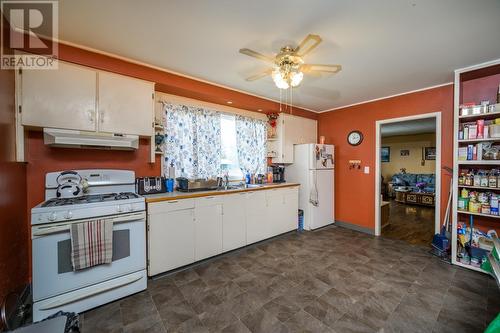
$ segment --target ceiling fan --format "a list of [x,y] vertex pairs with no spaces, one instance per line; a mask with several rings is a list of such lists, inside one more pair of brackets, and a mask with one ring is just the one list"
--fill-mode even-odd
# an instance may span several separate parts
[[327,73],[334,74],[338,72],[342,69],[341,65],[305,64],[303,58],[320,44],[322,40],[319,35],[309,34],[297,47],[287,46],[282,47],[279,53],[273,57],[267,56],[247,48],[243,48],[238,51],[241,53],[269,63],[272,67],[265,70],[259,73],[246,78],[247,81],[252,81],[271,75],[274,82],[279,89],[286,89],[298,86],[302,80],[304,74],[318,75],[322,73]]

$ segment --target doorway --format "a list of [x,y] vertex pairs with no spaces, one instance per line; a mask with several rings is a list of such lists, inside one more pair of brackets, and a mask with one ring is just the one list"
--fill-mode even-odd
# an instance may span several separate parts
[[432,236],[440,229],[441,148],[441,112],[436,112],[418,115],[376,121],[375,209],[375,234],[405,241],[413,244],[428,245],[432,240]]

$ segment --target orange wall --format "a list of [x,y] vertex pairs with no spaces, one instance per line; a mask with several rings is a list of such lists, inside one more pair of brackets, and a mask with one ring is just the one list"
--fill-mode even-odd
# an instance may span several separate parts
[[[375,189],[375,122],[379,120],[413,115],[434,112],[442,112],[442,166],[453,166],[452,148],[453,144],[453,84],[447,86],[431,89],[336,110],[320,114],[318,120],[318,135],[324,135],[327,143],[336,145],[335,202],[335,219],[340,221],[357,225],[366,228],[374,229],[375,207],[374,193]],[[441,216],[444,216],[451,176],[446,172],[441,173]],[[353,130],[359,130],[364,134],[364,139],[360,146],[352,147],[347,142],[347,134]],[[364,174],[362,170],[349,170],[348,160],[362,160],[362,167],[370,166],[370,174]]]
[[29,282],[29,261],[28,257],[29,239],[28,223],[26,216],[26,169],[24,163],[13,162],[15,157],[15,110],[14,91],[15,87],[13,71],[0,70],[0,302],[8,292],[18,291]]

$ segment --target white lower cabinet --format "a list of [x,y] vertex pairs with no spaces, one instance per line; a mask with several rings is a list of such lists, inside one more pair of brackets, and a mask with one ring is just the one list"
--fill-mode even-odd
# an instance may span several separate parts
[[148,275],[152,276],[250,244],[297,229],[298,187],[291,187],[245,192],[232,194],[202,197],[194,199],[185,199],[148,203]]
[[267,207],[267,216],[266,220],[268,221],[268,234],[266,238],[273,237],[277,235],[297,229],[298,213],[298,188],[285,188],[283,189],[274,189],[266,191]]
[[195,232],[194,209],[194,200],[188,200],[170,201],[148,204],[148,275],[151,276],[177,268],[195,262]]
[[267,208],[266,191],[256,191],[247,193],[246,206],[246,222],[247,244],[255,243],[264,239],[269,238],[269,225],[267,219]]
[[268,226],[266,238],[273,237],[280,234],[285,232],[283,226],[285,222],[284,210],[284,198],[282,189],[275,189],[266,191],[267,210],[266,211],[267,215],[266,218]]
[[246,209],[247,193],[243,192],[241,193],[233,194],[224,196],[223,217],[222,235],[223,252],[229,251],[247,245],[246,214]]
[[293,188],[288,188],[284,189],[284,204],[283,213],[284,217],[283,221],[283,229],[282,227],[283,232],[287,232],[292,230],[296,230],[298,227],[298,186]]
[[222,253],[222,230],[222,200],[220,196],[214,196],[210,197],[203,197],[195,200],[195,261],[202,260],[216,255]]

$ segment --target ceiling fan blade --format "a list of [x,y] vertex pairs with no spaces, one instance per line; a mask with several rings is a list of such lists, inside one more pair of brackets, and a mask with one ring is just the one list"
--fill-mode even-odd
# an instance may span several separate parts
[[333,73],[337,73],[342,69],[342,65],[333,65],[313,64],[305,64],[301,66],[301,70],[305,73],[320,72]]
[[250,76],[246,78],[246,81],[254,81],[264,77],[268,75],[271,75],[272,71],[272,69],[270,68],[260,73]]
[[249,49],[247,48],[243,48],[239,50],[240,53],[262,60],[266,62],[274,63],[274,58],[270,57]]
[[321,36],[317,35],[309,34],[299,45],[298,47],[294,49],[294,53],[299,56],[302,57],[309,53],[310,52],[322,42]]

